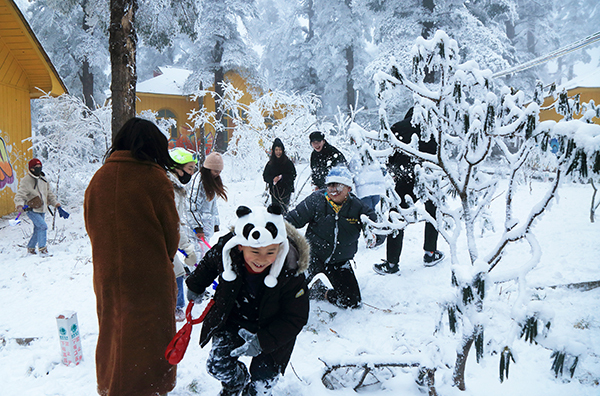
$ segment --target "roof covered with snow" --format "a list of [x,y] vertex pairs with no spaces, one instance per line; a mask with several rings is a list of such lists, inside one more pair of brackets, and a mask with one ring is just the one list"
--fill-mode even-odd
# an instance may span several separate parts
[[185,81],[192,72],[185,69],[170,67],[159,67],[159,69],[162,74],[137,84],[136,91],[142,93],[149,93],[173,95],[185,95],[184,86]]
[[568,90],[579,87],[590,88],[596,87],[600,87],[600,67],[586,74],[580,75],[573,79],[560,86],[560,88],[565,88]]

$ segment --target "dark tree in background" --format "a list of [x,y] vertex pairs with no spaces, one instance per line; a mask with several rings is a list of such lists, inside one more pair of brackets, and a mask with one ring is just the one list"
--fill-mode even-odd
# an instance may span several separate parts
[[136,115],[135,101],[137,76],[136,69],[136,54],[137,38],[135,28],[135,16],[137,9],[137,0],[110,0],[110,7],[111,19],[109,31],[109,49],[111,61],[112,78],[111,82],[112,102],[112,134],[113,138],[125,122]]

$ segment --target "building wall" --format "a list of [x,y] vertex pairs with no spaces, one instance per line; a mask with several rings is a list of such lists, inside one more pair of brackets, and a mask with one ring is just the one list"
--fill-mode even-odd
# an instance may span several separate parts
[[193,101],[184,96],[159,94],[143,93],[137,92],[138,100],[136,104],[136,110],[138,114],[146,110],[151,110],[155,112],[162,110],[168,110],[174,114],[177,121],[177,137],[170,140],[170,147],[178,146],[190,148],[189,144],[195,144],[193,132],[188,125],[189,121],[187,114],[193,110],[198,110],[198,105],[196,101]]
[[31,118],[29,84],[25,73],[0,39],[0,180],[0,215],[5,215],[14,212],[15,208],[13,200],[18,186],[18,182],[25,174],[28,162],[31,156],[31,145],[29,141],[23,142],[23,140],[31,136]]
[[[567,91],[569,97],[574,96],[579,93],[580,95],[580,102],[581,104],[590,102],[590,99],[594,101],[595,105],[600,105],[600,88],[590,88],[578,87]],[[540,111],[540,120],[550,120],[559,121],[563,118],[553,109],[548,110],[544,110]],[[544,101],[543,107],[549,106],[555,100],[554,97],[547,97]],[[593,118],[594,123],[600,124],[600,119],[596,118]],[[577,115],[573,117],[577,119],[581,118],[581,115]]]

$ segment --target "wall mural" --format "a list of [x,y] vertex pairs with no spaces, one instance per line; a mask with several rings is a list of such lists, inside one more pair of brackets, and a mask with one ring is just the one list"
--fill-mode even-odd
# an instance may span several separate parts
[[14,176],[14,172],[8,153],[7,147],[4,139],[0,136],[0,190],[3,190],[7,185],[11,185],[15,180]]

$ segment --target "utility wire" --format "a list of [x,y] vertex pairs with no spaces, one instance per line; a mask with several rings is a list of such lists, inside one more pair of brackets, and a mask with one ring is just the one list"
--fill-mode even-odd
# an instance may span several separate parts
[[493,74],[491,78],[496,78],[504,76],[528,69],[546,62],[557,58],[585,47],[595,42],[600,41],[600,32],[597,32],[583,39],[571,44],[554,51],[546,55],[542,56],[521,64]]

